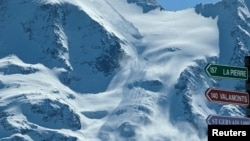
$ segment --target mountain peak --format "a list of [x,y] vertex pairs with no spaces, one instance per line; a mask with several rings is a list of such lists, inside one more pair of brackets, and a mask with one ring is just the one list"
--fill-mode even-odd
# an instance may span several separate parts
[[147,12],[158,8],[163,9],[163,6],[162,8],[156,0],[127,0],[128,3],[134,3],[139,6],[143,8],[143,12]]
[[0,0],[0,134],[0,140],[25,140],[29,141],[50,140],[68,140],[114,141],[141,140],[146,141],[165,140],[173,140],[184,141],[188,139],[194,141],[206,141],[207,129],[206,117],[210,114],[223,114],[240,116],[244,115],[241,107],[225,106],[207,102],[204,92],[209,87],[218,87],[230,89],[244,90],[243,83],[222,81],[210,78],[205,74],[204,68],[207,64],[214,62],[235,65],[242,65],[242,59],[249,51],[250,42],[249,11],[245,6],[243,0],[230,0],[208,5],[200,5],[193,9],[171,12],[162,10],[156,0],[19,0]]

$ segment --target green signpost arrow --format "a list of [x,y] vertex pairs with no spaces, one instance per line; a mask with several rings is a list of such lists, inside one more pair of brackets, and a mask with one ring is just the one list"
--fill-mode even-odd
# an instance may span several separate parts
[[231,66],[223,65],[213,64],[209,63],[205,68],[205,70],[208,76],[211,77],[227,78],[236,79],[247,80],[248,78],[248,71],[247,67],[241,67]]

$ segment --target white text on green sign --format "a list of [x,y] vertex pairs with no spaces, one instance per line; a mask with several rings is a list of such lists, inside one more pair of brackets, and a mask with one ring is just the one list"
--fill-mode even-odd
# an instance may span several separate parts
[[213,77],[230,78],[234,79],[238,79],[247,80],[248,78],[248,69],[245,67],[228,66],[226,65],[210,64],[208,64],[205,68],[205,70],[208,76]]

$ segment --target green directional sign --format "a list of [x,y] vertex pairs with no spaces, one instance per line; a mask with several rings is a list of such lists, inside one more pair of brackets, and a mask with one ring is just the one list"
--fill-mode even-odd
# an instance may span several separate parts
[[213,64],[209,63],[205,68],[205,70],[208,76],[211,77],[229,78],[236,79],[247,80],[248,78],[248,69],[245,67],[240,67],[224,65]]

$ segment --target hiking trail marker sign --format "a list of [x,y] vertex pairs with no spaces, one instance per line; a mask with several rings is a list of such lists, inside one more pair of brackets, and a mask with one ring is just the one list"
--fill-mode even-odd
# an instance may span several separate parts
[[[211,102],[216,102],[230,104],[242,105],[249,106],[249,96],[248,92],[242,92],[232,91],[222,90],[218,89],[208,88],[205,93],[206,98]],[[206,74],[210,77],[225,78],[243,80],[248,80],[248,68],[246,67],[239,67],[235,66],[223,65],[209,63],[205,68],[205,70]],[[250,125],[250,118],[242,117],[223,116],[213,115],[209,115],[206,120],[207,124],[210,125]]]
[[247,67],[240,67],[224,65],[221,65],[209,63],[205,68],[205,71],[209,77],[227,78],[235,79],[246,80],[248,79],[248,71]]
[[210,125],[250,125],[250,118],[242,117],[238,117],[226,116],[210,115],[209,115],[206,120],[207,124]]
[[216,102],[230,104],[243,105],[248,106],[249,104],[249,94],[246,92],[229,91],[225,90],[216,89],[208,88],[205,94],[206,98],[211,102]]

